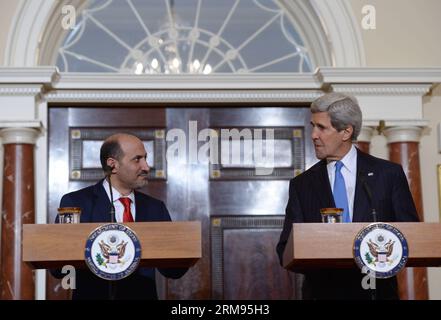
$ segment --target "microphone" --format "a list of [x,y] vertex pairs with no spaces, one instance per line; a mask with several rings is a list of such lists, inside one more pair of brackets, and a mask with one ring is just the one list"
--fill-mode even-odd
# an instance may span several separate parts
[[[114,167],[108,166],[106,166],[106,179],[108,180],[110,195],[110,204],[111,206],[110,211],[111,219],[111,223],[115,223],[115,208],[113,202],[113,191],[111,183],[111,177]],[[117,289],[114,282],[113,281],[109,281],[108,290],[108,294],[109,300],[115,300],[116,296],[116,293]]]
[[[369,202],[372,209],[371,216],[372,214],[373,221],[374,223],[377,222],[377,218],[376,211],[373,205],[373,201],[372,194],[371,190],[365,179],[364,174],[365,173],[360,170],[359,175],[359,180],[362,184],[365,191],[368,197]],[[372,289],[371,294],[371,300],[375,301],[377,299],[376,290],[377,289]]]
[[376,210],[373,205],[373,201],[372,194],[371,190],[365,179],[362,171],[360,171],[359,174],[359,178],[368,197],[368,198],[372,211],[371,213],[373,218],[373,222],[377,222],[377,217]]
[[114,223],[115,221],[115,208],[113,202],[113,191],[110,178],[112,174],[112,172],[114,168],[109,166],[107,166],[106,177],[108,181],[109,185],[110,197],[110,203],[111,207],[110,210],[111,222]]

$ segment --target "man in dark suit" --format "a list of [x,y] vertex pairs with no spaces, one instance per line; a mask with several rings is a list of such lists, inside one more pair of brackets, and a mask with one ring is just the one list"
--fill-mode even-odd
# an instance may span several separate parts
[[[102,167],[106,174],[106,178],[92,186],[64,195],[61,200],[60,207],[81,207],[80,222],[111,222],[111,203],[109,178],[112,186],[113,202],[115,209],[115,222],[172,221],[164,202],[134,190],[147,185],[147,177],[150,169],[147,164],[147,155],[142,141],[133,135],[123,134],[116,134],[106,139],[100,150],[100,159]],[[158,299],[155,281],[155,268],[140,268],[129,276],[121,280],[114,281],[110,290],[109,282],[98,277],[88,270],[76,270],[76,288],[73,292],[72,299],[109,299],[109,293],[113,299]],[[184,275],[187,269],[158,269],[161,274],[170,278],[178,278]],[[55,276],[60,277],[60,272],[53,272]]]
[[[419,220],[403,169],[400,165],[374,157],[359,150],[353,144],[361,130],[362,114],[356,98],[338,93],[329,93],[317,99],[311,104],[312,120],[312,136],[316,157],[321,160],[309,169],[290,181],[289,196],[283,230],[276,248],[282,265],[283,254],[293,223],[321,223],[320,208],[343,207],[345,222],[374,222],[372,211],[376,209],[376,221],[387,222],[414,222]],[[361,285],[364,276],[358,268],[351,269],[323,269],[306,271],[302,291],[303,299],[372,299],[372,290],[364,290]],[[398,299],[396,277],[382,280],[376,279],[376,290],[375,295],[377,299]]]

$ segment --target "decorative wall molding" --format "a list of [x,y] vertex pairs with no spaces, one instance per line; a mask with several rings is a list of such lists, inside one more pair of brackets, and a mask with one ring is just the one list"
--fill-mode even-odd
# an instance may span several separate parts
[[435,83],[441,83],[441,68],[406,68],[402,69],[394,68],[333,68],[325,67],[317,68],[314,73],[304,74],[290,74],[282,73],[264,74],[235,74],[191,75],[144,75],[122,74],[82,73],[59,73],[56,67],[34,67],[30,68],[0,67],[0,84],[40,84],[49,89],[64,90],[184,90],[261,90],[320,90],[329,88],[340,91],[348,91],[363,94],[399,94],[426,94]]
[[56,81],[59,76],[58,71],[56,67],[28,67],[30,68],[22,67],[0,67],[0,83],[7,83],[14,84],[12,83],[23,84],[23,83],[30,84],[36,84],[51,85]]
[[362,95],[381,96],[386,95],[391,96],[418,95],[422,96],[429,92],[432,86],[431,84],[402,84],[353,84],[332,84],[331,86],[334,92],[341,92],[348,93],[354,95]]
[[54,8],[59,1],[53,0],[32,0],[34,1],[21,0],[11,25],[11,31],[9,32],[8,39],[6,44],[4,64],[7,66],[13,66],[30,67],[38,65],[38,58],[41,47],[40,41],[43,33],[51,17],[56,16],[54,13]]
[[38,96],[41,94],[43,86],[41,85],[4,85],[0,84],[0,96]]
[[351,5],[348,1],[340,0],[327,1],[319,0],[308,0],[314,8],[321,21],[327,36],[329,44],[333,53],[333,60],[332,65],[336,67],[364,67],[366,64],[366,59],[360,25],[357,19],[357,15],[353,13]]
[[318,70],[324,83],[334,83],[332,84],[343,83],[347,84],[350,83],[366,83],[364,84],[373,83],[381,84],[386,83],[390,84],[407,83],[417,84],[441,82],[441,68],[371,68],[344,68],[320,67]]
[[242,91],[238,90],[200,91],[155,90],[149,91],[136,91],[132,90],[124,91],[120,90],[116,91],[84,90],[57,90],[48,93],[45,97],[48,102],[70,102],[74,103],[91,102],[137,103],[141,102],[152,103],[230,103],[281,103],[310,102],[324,94],[318,90],[297,90],[293,91],[283,90],[252,90]]
[[117,74],[83,73],[60,73],[59,81],[52,84],[55,89],[135,89],[144,89],[148,90],[157,89],[171,90],[175,89],[184,90],[220,89],[225,90],[231,89],[236,90],[263,89],[320,89],[322,84],[317,73],[301,74],[275,74],[277,73],[267,74],[263,73],[257,74],[223,74],[201,75],[164,75],[166,74],[154,75]]

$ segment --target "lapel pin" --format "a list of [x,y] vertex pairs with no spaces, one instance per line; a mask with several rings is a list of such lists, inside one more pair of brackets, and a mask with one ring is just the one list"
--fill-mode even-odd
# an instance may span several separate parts
[[369,172],[368,175],[369,176],[373,176],[375,174],[373,172]]

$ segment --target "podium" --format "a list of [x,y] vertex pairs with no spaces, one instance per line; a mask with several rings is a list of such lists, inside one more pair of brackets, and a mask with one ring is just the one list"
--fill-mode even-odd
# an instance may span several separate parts
[[[23,261],[35,269],[60,268],[66,265],[82,268],[86,268],[85,257],[85,247],[86,241],[91,232],[105,223],[82,223],[78,224],[23,224]],[[123,223],[136,233],[140,241],[142,250],[140,266],[169,268],[180,267],[191,267],[202,257],[201,236],[201,223],[196,221],[188,222],[147,222]]]
[[[353,246],[354,240],[359,231],[371,223],[338,223],[334,224],[316,223],[293,223],[292,230],[287,245],[284,252],[283,263],[284,268],[299,272],[309,269],[320,268],[348,268],[356,266],[353,256]],[[436,267],[441,265],[441,223],[402,223],[388,223],[399,229],[403,234],[407,240],[409,251],[409,256],[406,267]]]

